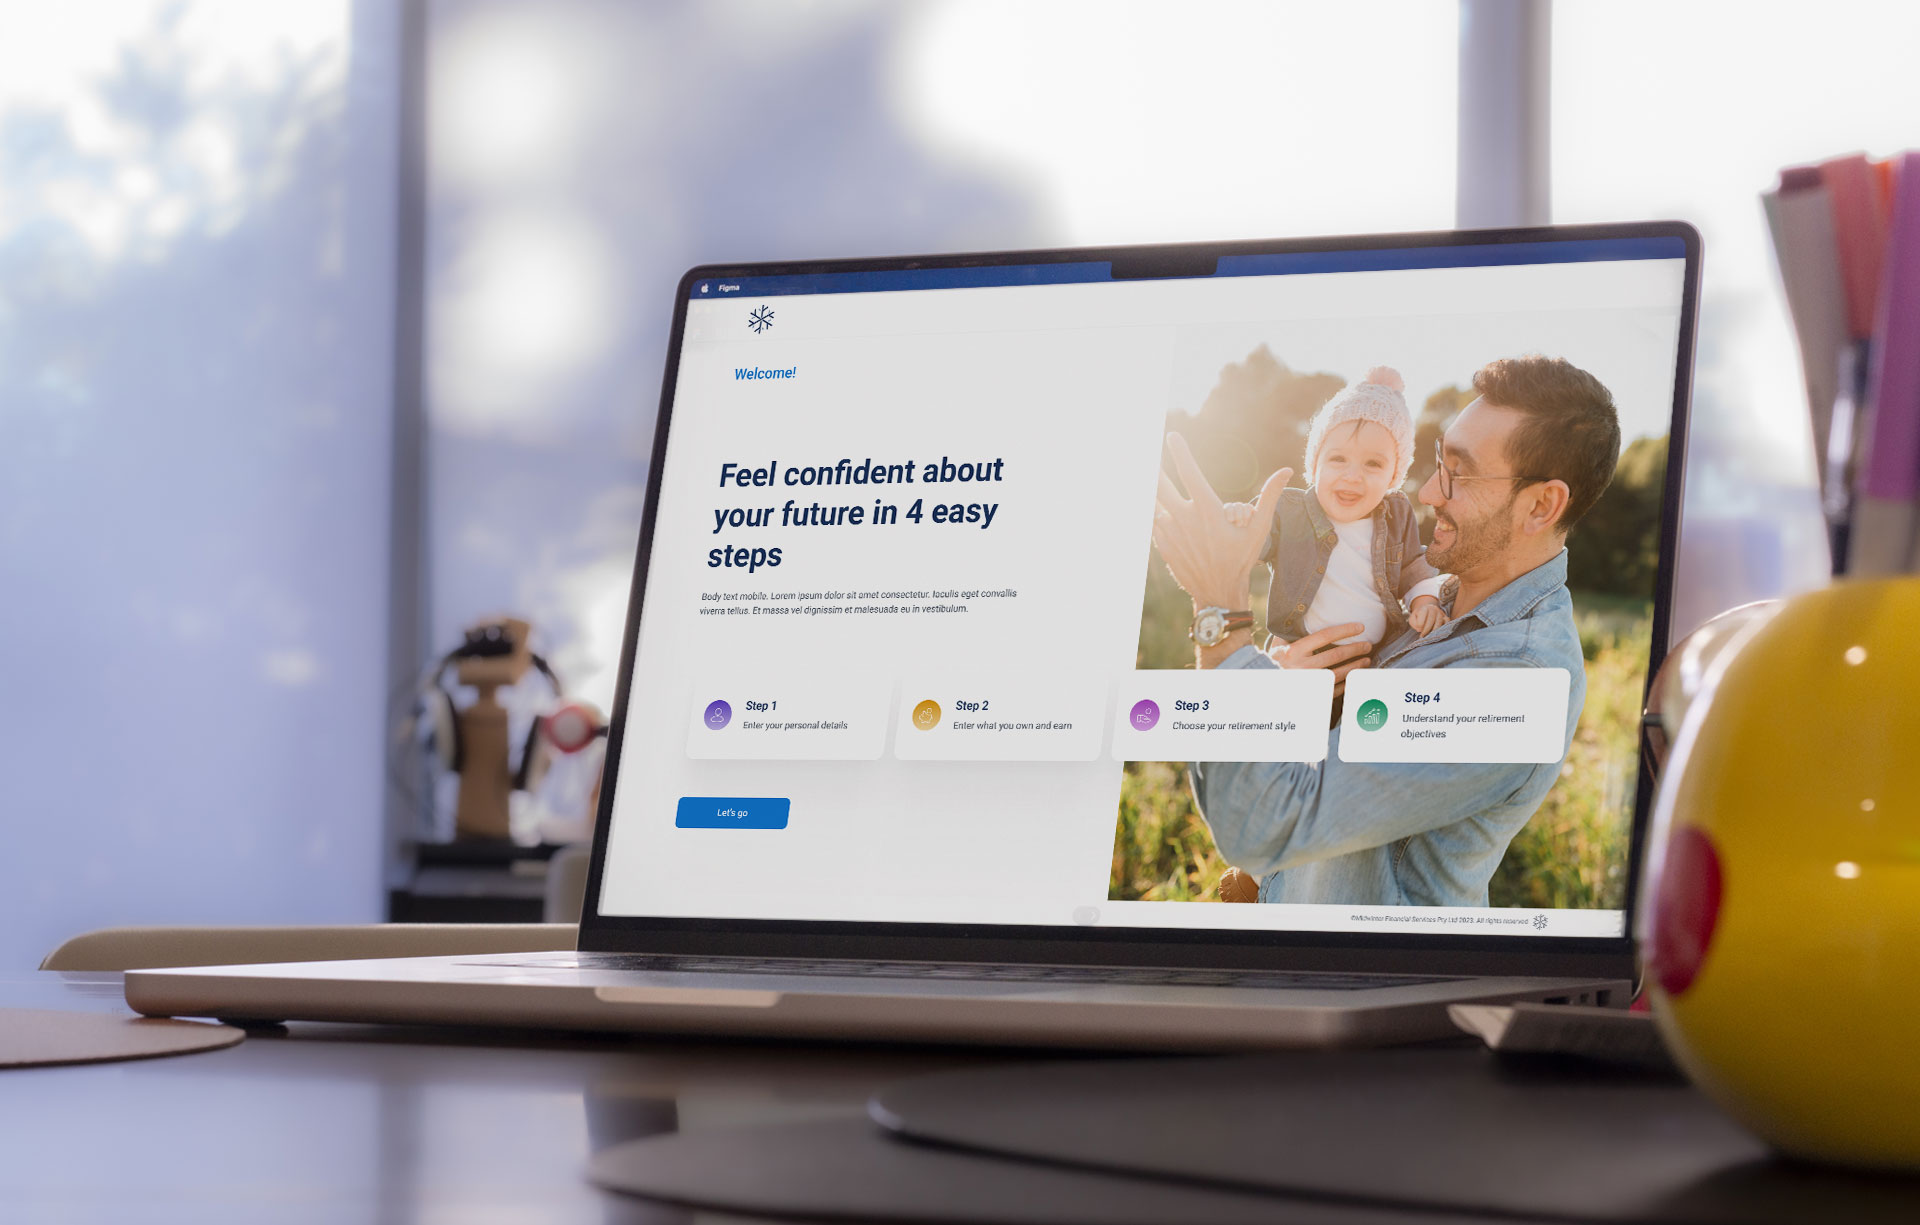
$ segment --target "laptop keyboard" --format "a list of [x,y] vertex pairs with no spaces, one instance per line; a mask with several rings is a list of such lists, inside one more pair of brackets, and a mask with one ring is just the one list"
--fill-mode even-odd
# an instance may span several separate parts
[[1009,982],[1352,991],[1464,981],[1458,977],[1419,975],[1091,966],[700,956],[595,952],[525,954],[511,958],[458,963],[472,965],[662,973],[710,973],[922,980],[972,980]]

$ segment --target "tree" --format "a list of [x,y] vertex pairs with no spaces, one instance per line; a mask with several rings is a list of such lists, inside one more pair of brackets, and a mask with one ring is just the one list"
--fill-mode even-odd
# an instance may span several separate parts
[[1196,413],[1176,411],[1168,415],[1168,429],[1185,435],[1204,473],[1223,497],[1244,500],[1256,494],[1260,483],[1277,468],[1290,467],[1296,470],[1295,484],[1308,484],[1308,475],[1301,471],[1307,429],[1315,412],[1347,383],[1341,377],[1327,373],[1305,374],[1293,371],[1263,343],[1242,361],[1223,367],[1218,382]]
[[1576,590],[1649,599],[1657,573],[1662,504],[1668,457],[1668,437],[1637,437],[1624,449],[1609,487],[1569,537],[1568,587]]
[[1416,418],[1412,460],[1407,478],[1402,487],[1412,501],[1423,542],[1430,543],[1434,518],[1432,509],[1418,500],[1419,491],[1435,471],[1436,446],[1446,426],[1458,412],[1474,399],[1477,392],[1448,384],[1428,396]]

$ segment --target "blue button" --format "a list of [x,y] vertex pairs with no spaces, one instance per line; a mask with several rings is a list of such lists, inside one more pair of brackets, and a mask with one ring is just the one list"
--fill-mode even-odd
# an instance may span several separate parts
[[677,803],[676,828],[715,829],[785,829],[788,823],[790,800],[785,798],[681,797]]

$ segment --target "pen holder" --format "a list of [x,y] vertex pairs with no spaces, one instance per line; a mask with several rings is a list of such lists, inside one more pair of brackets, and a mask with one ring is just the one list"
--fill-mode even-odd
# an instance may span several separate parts
[[1845,582],[1792,600],[1769,615],[1749,617],[1711,663],[1677,733],[1660,788],[1639,899],[1641,939],[1654,1015],[1675,1057],[1693,1081],[1736,1119],[1780,1150],[1799,1157],[1858,1166],[1920,1170],[1920,1061],[1913,1054],[1912,1019],[1920,1001],[1920,705],[1919,579]]

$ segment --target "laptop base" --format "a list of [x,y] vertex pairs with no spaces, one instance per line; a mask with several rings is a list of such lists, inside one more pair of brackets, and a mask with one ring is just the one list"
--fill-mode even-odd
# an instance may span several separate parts
[[605,970],[552,964],[553,953],[489,957],[440,957],[131,971],[125,978],[128,1005],[148,1016],[212,1016],[235,1022],[315,1021],[473,1025],[731,1037],[1191,1050],[1234,1050],[1389,1045],[1458,1035],[1445,1010],[1450,1003],[1527,1001],[1625,1006],[1629,982],[1586,979],[1405,977],[1392,985],[1360,986],[1336,980],[1327,987],[1191,986],[1128,982],[1019,980],[1002,977],[894,977],[748,972]]

